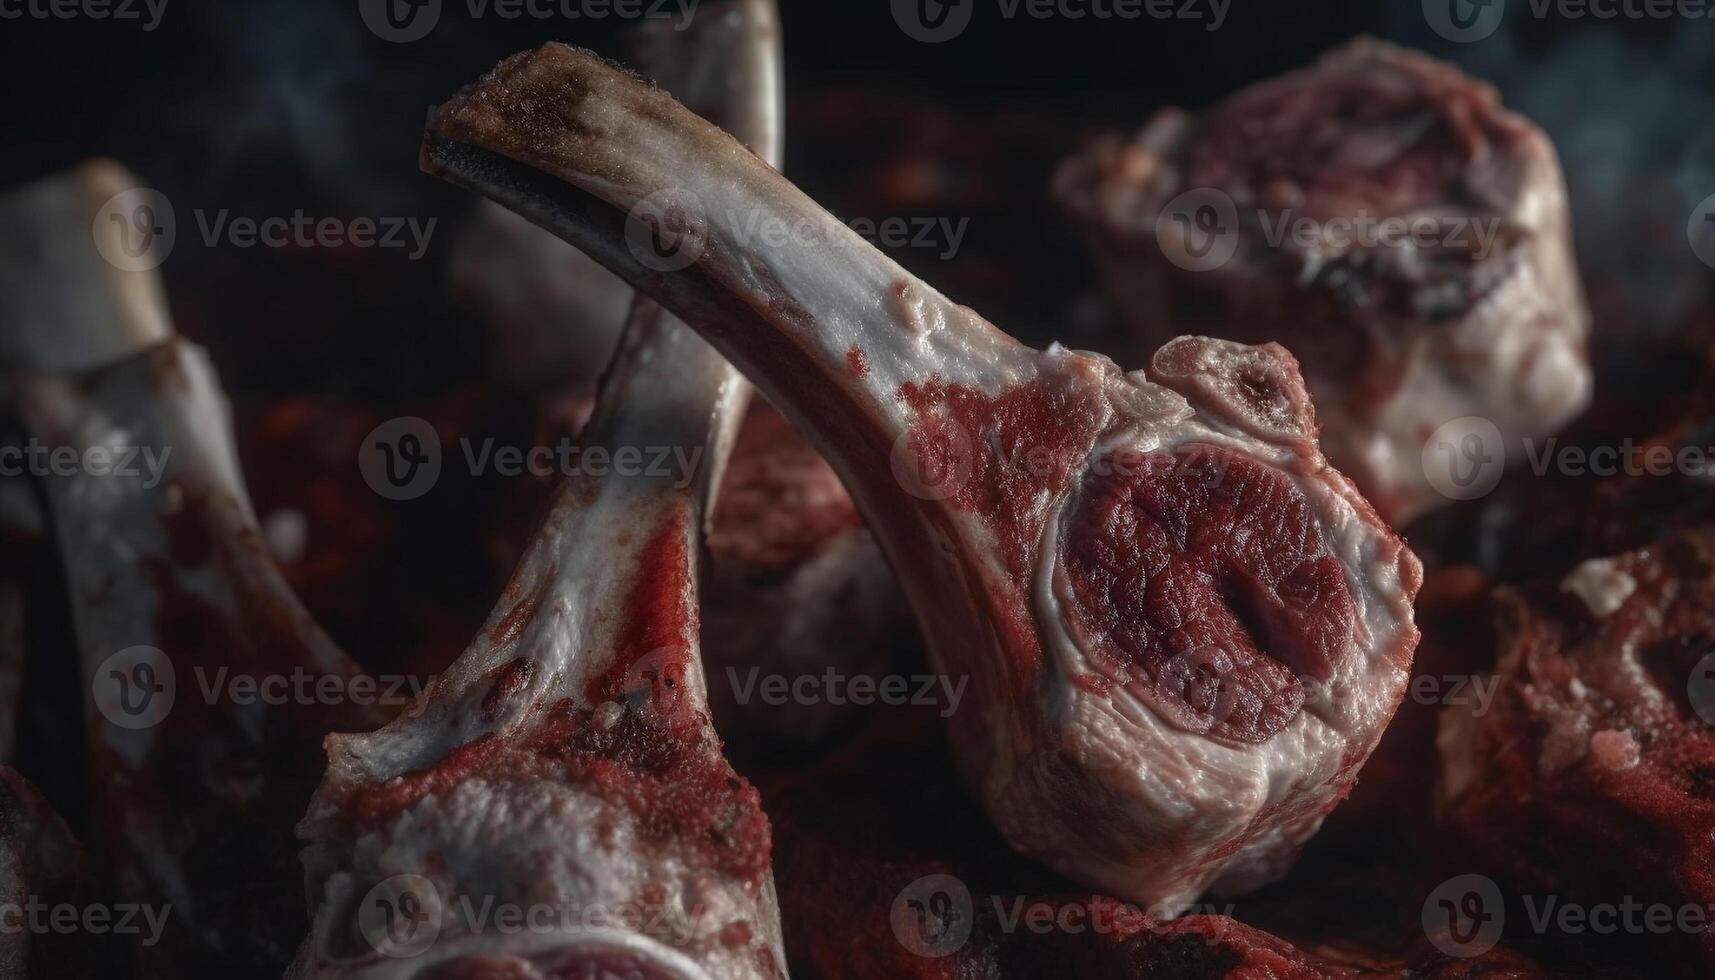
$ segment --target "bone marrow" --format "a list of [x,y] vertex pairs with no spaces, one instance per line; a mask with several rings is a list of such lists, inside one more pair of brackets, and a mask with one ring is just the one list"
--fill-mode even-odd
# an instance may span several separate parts
[[1302,677],[1325,682],[1350,647],[1356,614],[1342,564],[1331,553],[1307,501],[1288,477],[1231,451],[1191,443],[1171,453],[1111,454],[1097,463],[1105,475],[1088,478],[1060,539],[1058,594],[1069,625],[1108,674],[1180,729],[1244,743],[1261,743],[1282,730],[1303,706]]

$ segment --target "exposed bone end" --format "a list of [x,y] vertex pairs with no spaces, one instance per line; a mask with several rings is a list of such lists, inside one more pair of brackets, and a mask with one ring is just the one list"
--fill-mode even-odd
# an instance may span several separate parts
[[1264,440],[1313,452],[1317,429],[1314,409],[1297,360],[1283,347],[1275,343],[1252,346],[1205,337],[1180,337],[1161,347],[1152,359],[1153,379],[1184,394],[1199,411],[1215,415],[1244,433]]
[[990,814],[1014,846],[1089,884],[1172,913],[1207,890],[1245,891],[1279,878],[1354,780],[1402,698],[1417,637],[1411,608],[1422,578],[1419,561],[1317,449],[1313,411],[1295,361],[1277,345],[1253,347],[1202,338],[1181,338],[1164,347],[1148,378],[1127,376],[1134,387],[1174,393],[1188,408],[1169,425],[1151,424],[1152,412],[1117,423],[1099,461],[1046,529],[1032,598],[1052,677],[1038,711],[1011,719],[1013,727],[955,739],[962,763],[984,790]]
[[62,174],[39,180],[0,197],[0,309],[9,325],[0,335],[0,367],[38,373],[64,372],[88,369],[118,361],[165,339],[173,333],[159,276],[146,260],[125,261],[135,206],[147,200],[114,200],[127,192],[142,192],[135,178],[115,162],[98,158]]
[[[427,131],[428,141],[445,140],[479,147],[569,179],[572,175],[555,164],[575,158],[604,134],[633,121],[629,109],[654,107],[657,116],[677,104],[665,91],[639,81],[628,71],[588,51],[553,41],[538,49],[507,57],[485,76],[430,113]],[[439,166],[425,156],[423,170],[439,174]],[[610,98],[595,101],[592,96],[604,94]]]

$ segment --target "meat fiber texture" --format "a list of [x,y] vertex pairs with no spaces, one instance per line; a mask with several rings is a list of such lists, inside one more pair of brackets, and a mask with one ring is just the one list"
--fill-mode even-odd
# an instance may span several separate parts
[[[1557,582],[1499,593],[1499,688],[1487,713],[1470,705],[1449,707],[1440,719],[1438,813],[1471,871],[1495,875],[1519,894],[1557,894],[1563,901],[1664,903],[1676,910],[1694,905],[1705,918],[1715,902],[1715,875],[1707,852],[1715,826],[1715,797],[1709,786],[1715,767],[1715,661],[1708,658],[1715,631],[1715,528],[1700,526],[1672,533],[1649,547],[1580,564]],[[1687,976],[1707,976],[1715,966],[1715,939],[1708,930],[1634,936],[1641,954]]]
[[1587,406],[1592,382],[1586,347],[1589,317],[1574,261],[1564,180],[1553,147],[1538,127],[1502,107],[1494,89],[1424,55],[1361,37],[1309,67],[1247,88],[1201,114],[1163,109],[1129,142],[1111,137],[1063,164],[1054,181],[1055,196],[1085,229],[1108,280],[1149,350],[1177,334],[1201,333],[1249,342],[1280,341],[1302,361],[1324,425],[1324,449],[1388,518],[1401,523],[1447,502],[1425,472],[1424,448],[1441,425],[1470,415],[1490,421],[1499,433],[1483,451],[1518,456],[1523,438],[1552,434]]

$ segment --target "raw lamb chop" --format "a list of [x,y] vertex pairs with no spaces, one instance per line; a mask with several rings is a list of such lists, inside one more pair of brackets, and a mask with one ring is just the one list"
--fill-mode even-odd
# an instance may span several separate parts
[[[1707,856],[1715,827],[1715,799],[1708,785],[1715,761],[1715,664],[1715,528],[1699,526],[1672,533],[1649,547],[1580,564],[1559,582],[1498,593],[1499,686],[1488,712],[1469,705],[1446,708],[1440,721],[1439,815],[1452,834],[1449,844],[1468,871],[1495,874],[1517,889],[1561,896],[1563,901],[1635,901],[1708,910],[1715,905],[1715,875]],[[1686,933],[1676,929],[1638,939],[1640,953],[1678,952],[1686,976],[1707,976],[1715,966],[1715,936],[1706,930]]]
[[[1031,351],[891,263],[737,144],[660,93],[582,51],[556,44],[513,58],[431,116],[424,168],[504,202],[578,245],[676,312],[746,372],[830,460],[864,511],[926,630],[939,672],[971,681],[962,709],[949,720],[956,757],[1012,845],[1097,888],[1175,911],[1212,885],[1238,890],[1276,878],[1345,792],[1401,697],[1416,636],[1410,604],[1422,574],[1417,560],[1316,448],[1311,408],[1295,363],[1283,349],[1186,337],[1159,351],[1148,376],[1072,350]],[[638,224],[678,243],[673,262],[636,245]]]
[[[1531,122],[1502,108],[1495,90],[1421,54],[1361,37],[1308,68],[1246,89],[1200,115],[1165,109],[1128,142],[1109,140],[1064,164],[1054,180],[1055,195],[1086,228],[1109,281],[1150,351],[1179,333],[1205,333],[1246,342],[1280,340],[1299,358],[1319,410],[1326,452],[1390,519],[1400,523],[1479,487],[1481,458],[1521,454],[1521,439],[1551,434],[1587,406],[1592,381],[1585,346],[1589,318],[1573,257],[1565,187],[1553,146]],[[1456,439],[1452,459],[1425,448],[1439,426],[1467,415],[1492,421],[1504,447],[1483,429],[1484,446]],[[1425,468],[1455,479],[1438,490]]]
[[[329,772],[304,823],[311,888],[322,904],[292,975],[304,977],[640,976],[694,980],[785,976],[766,822],[756,793],[726,762],[707,710],[704,678],[697,651],[699,550],[711,492],[748,395],[748,386],[705,342],[647,300],[638,300],[585,439],[615,453],[668,446],[689,453],[696,473],[576,475],[563,484],[542,529],[479,639],[398,721],[372,735],[329,739]],[[777,14],[770,0],[738,0],[702,12],[690,33],[657,40],[644,57],[660,78],[721,118],[768,159],[779,159],[780,64]],[[529,928],[507,930],[503,918],[480,919],[486,907],[524,913]]]
[[[154,272],[122,270],[100,258],[90,236],[120,233],[94,218],[101,202],[134,185],[127,174],[107,162],[17,190],[6,202],[6,234],[27,247],[13,258],[18,291],[8,291],[7,345],[27,374],[19,384],[23,420],[42,445],[70,448],[89,464],[44,480],[64,562],[83,669],[98,835],[124,901],[172,910],[158,944],[135,944],[136,971],[143,976],[254,976],[282,970],[306,921],[290,821],[314,790],[319,739],[328,731],[373,727],[381,716],[355,697],[359,672],[310,620],[269,557],[240,477],[223,394],[202,351],[174,336]],[[275,704],[244,685],[284,678],[294,692]]]

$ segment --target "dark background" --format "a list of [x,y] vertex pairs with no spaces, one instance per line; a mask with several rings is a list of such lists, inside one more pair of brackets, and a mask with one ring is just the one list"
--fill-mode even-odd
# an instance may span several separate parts
[[[1715,189],[1715,21],[1536,19],[1527,0],[1512,0],[1503,29],[1482,43],[1452,44],[1429,31],[1419,0],[1386,3],[1235,0],[1220,31],[1197,20],[1002,19],[997,0],[978,0],[970,29],[948,44],[918,44],[897,27],[887,1],[783,0],[791,103],[788,172],[842,217],[902,203],[874,191],[874,175],[891,154],[910,151],[940,167],[938,188],[909,202],[914,214],[972,218],[964,247],[950,261],[906,250],[898,259],[1007,328],[1037,341],[1080,333],[1073,306],[1090,281],[1080,245],[1047,207],[1045,185],[1054,163],[1095,131],[1134,128],[1160,104],[1203,105],[1244,84],[1296,66],[1361,31],[1425,48],[1499,84],[1508,101],[1546,126],[1566,157],[1585,262],[1624,276],[1653,328],[1683,315],[1685,282],[1704,273],[1685,246],[1683,227],[1693,205]],[[265,249],[209,249],[187,237],[163,270],[183,329],[210,345],[238,391],[354,391],[413,394],[445,386],[482,354],[482,332],[441,298],[444,255],[471,200],[417,173],[414,158],[423,112],[509,53],[558,38],[617,53],[615,22],[470,19],[463,0],[447,0],[438,28],[418,43],[390,44],[365,29],[355,0],[169,0],[161,25],[146,34],[136,22],[0,20],[0,84],[10,97],[0,187],[28,179],[96,153],[115,156],[174,201],[186,226],[192,207],[244,215],[442,216],[427,260],[409,264],[399,252],[331,256]]]
[[[529,529],[525,497],[498,482],[445,484],[425,499],[395,506],[366,493],[346,451],[379,419],[418,413],[457,430],[527,434],[536,410],[528,398],[461,393],[486,381],[491,332],[448,288],[448,262],[475,200],[416,171],[417,144],[425,111],[511,53],[557,38],[618,54],[620,24],[468,18],[463,0],[448,0],[438,28],[422,42],[393,45],[368,31],[354,0],[170,0],[159,28],[85,20],[0,20],[0,91],[7,93],[0,190],[99,154],[115,157],[175,203],[181,235],[163,271],[178,328],[209,348],[237,405],[247,473],[261,513],[292,507],[309,516],[310,554],[287,573],[334,637],[370,666],[445,663],[471,634],[511,563],[493,548],[495,526]],[[1453,44],[1429,30],[1420,0],[1383,3],[1234,0],[1219,32],[1196,20],[1003,20],[996,0],[979,0],[970,30],[944,45],[916,43],[898,27],[886,0],[783,0],[789,92],[787,173],[841,217],[970,219],[962,247],[952,256],[907,247],[892,254],[914,272],[1024,339],[1115,351],[1113,325],[1083,245],[1047,199],[1055,164],[1099,132],[1134,129],[1161,105],[1203,106],[1246,84],[1303,64],[1358,33],[1370,32],[1456,61],[1549,131],[1563,156],[1595,319],[1599,413],[1653,400],[1695,381],[1695,360],[1673,355],[1673,341],[1709,328],[1711,273],[1690,250],[1685,229],[1696,204],[1715,191],[1715,21],[1533,18],[1528,0],[1511,0],[1503,29],[1481,43]],[[438,217],[432,247],[420,262],[399,250],[206,247],[197,237],[193,210],[257,217]],[[63,676],[27,678],[31,701],[19,763],[77,823],[81,814],[75,665],[54,660]],[[310,398],[282,423],[279,405]],[[44,590],[59,573],[40,568]]]

